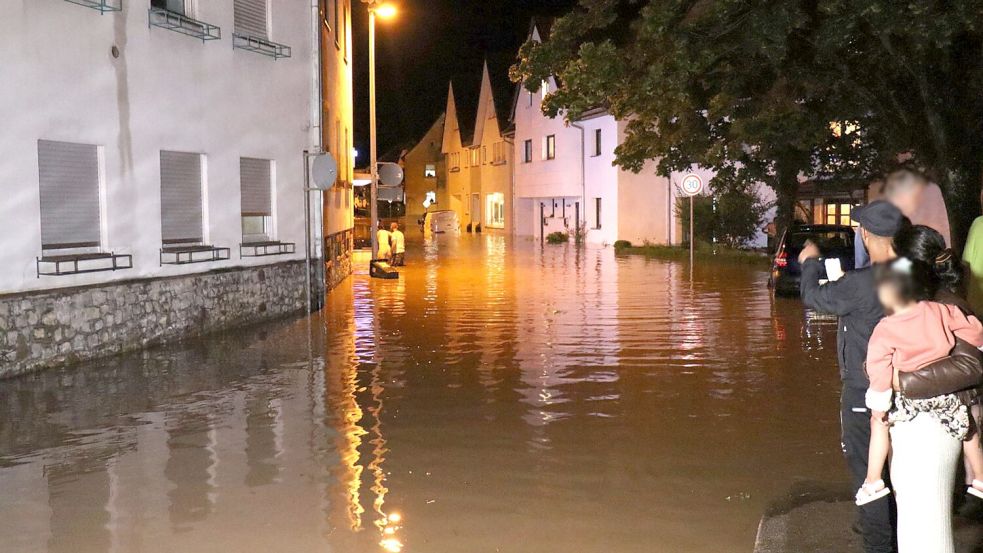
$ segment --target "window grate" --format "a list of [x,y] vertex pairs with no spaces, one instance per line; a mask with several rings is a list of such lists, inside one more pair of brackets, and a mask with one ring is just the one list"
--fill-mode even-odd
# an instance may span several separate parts
[[291,47],[261,38],[252,36],[241,35],[233,33],[233,48],[236,48],[258,53],[264,55],[277,59],[291,57]]
[[117,12],[122,10],[121,0],[66,0],[67,2],[86,7],[97,10],[102,14],[109,12]]
[[213,40],[217,40],[221,38],[221,29],[217,26],[200,21],[175,12],[160,8],[149,8],[149,26],[163,28],[206,41]]

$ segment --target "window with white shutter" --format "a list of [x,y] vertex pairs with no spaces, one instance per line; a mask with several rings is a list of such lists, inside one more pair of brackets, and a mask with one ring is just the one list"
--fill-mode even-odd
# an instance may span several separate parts
[[97,247],[101,245],[101,209],[98,146],[92,145],[43,140],[38,140],[38,151],[42,249],[61,249]]
[[267,0],[234,0],[234,21],[235,33],[240,35],[262,39],[269,39],[269,10]]
[[200,154],[168,151],[160,151],[161,212],[162,230],[162,240],[164,244],[180,244],[201,243],[203,239],[202,159]]
[[252,158],[240,158],[241,211],[244,242],[253,242],[269,240],[272,234],[271,224],[272,206],[272,164],[271,160]]

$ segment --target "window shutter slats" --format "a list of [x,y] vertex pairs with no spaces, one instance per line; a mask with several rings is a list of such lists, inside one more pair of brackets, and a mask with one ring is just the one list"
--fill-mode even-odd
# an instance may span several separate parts
[[271,216],[271,164],[270,160],[250,158],[240,158],[241,207],[242,214],[246,216]]
[[43,248],[99,246],[101,240],[98,159],[97,146],[44,140],[38,140],[38,146],[40,198],[41,202],[41,240]]
[[201,158],[200,154],[165,151],[160,151],[160,158],[162,241],[166,243],[180,243],[201,242],[203,238],[202,193],[202,179]]
[[234,0],[234,18],[235,32],[238,34],[261,38],[268,39],[268,9],[266,0]]

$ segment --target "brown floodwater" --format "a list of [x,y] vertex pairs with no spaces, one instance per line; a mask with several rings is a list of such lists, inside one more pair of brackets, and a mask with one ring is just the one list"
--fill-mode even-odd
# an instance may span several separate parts
[[612,250],[540,245],[486,235],[413,243],[399,281],[371,280],[362,271],[329,294],[324,312],[0,383],[0,552],[434,552],[750,552],[761,513],[796,489],[845,479],[838,447],[838,378],[835,366],[835,323],[806,315],[797,301],[771,298],[763,270],[740,265],[704,264],[691,275],[687,264],[615,255]]

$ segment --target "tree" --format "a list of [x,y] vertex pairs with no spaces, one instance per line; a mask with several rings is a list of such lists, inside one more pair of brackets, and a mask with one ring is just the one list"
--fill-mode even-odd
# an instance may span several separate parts
[[[657,160],[661,175],[697,163],[744,182],[763,181],[776,191],[780,227],[791,222],[799,178],[814,178],[830,188],[861,184],[903,152],[914,152],[918,159],[939,172],[951,205],[966,205],[968,197],[978,195],[983,107],[978,26],[983,22],[980,0],[949,3],[913,1],[902,5],[891,0],[652,0],[640,3],[629,0],[581,0],[579,8],[555,22],[549,42],[523,46],[511,76],[533,88],[548,75],[557,75],[563,86],[548,96],[544,111],[573,120],[592,107],[604,106],[617,117],[628,120],[626,138],[616,151],[618,165],[638,171],[646,160]],[[974,198],[972,212],[978,212],[979,202]],[[966,228],[954,219],[954,228]]]
[[[701,195],[694,198],[694,233],[698,241],[709,243],[721,243],[733,248],[746,247],[757,235],[764,223],[765,216],[772,205],[763,201],[754,185],[749,185],[727,174],[722,174],[713,180],[711,195]],[[685,230],[689,228],[689,199],[680,197],[675,208]]]
[[945,191],[954,237],[964,237],[972,220],[980,213],[980,186],[983,179],[983,40],[983,2],[976,0],[949,2],[870,0],[855,2],[848,0],[826,0],[820,3],[822,26],[816,38],[817,64],[837,69],[841,77],[828,92],[838,102],[855,106],[857,126],[863,129],[867,146],[878,167],[888,165],[900,154],[909,155],[932,174]]

